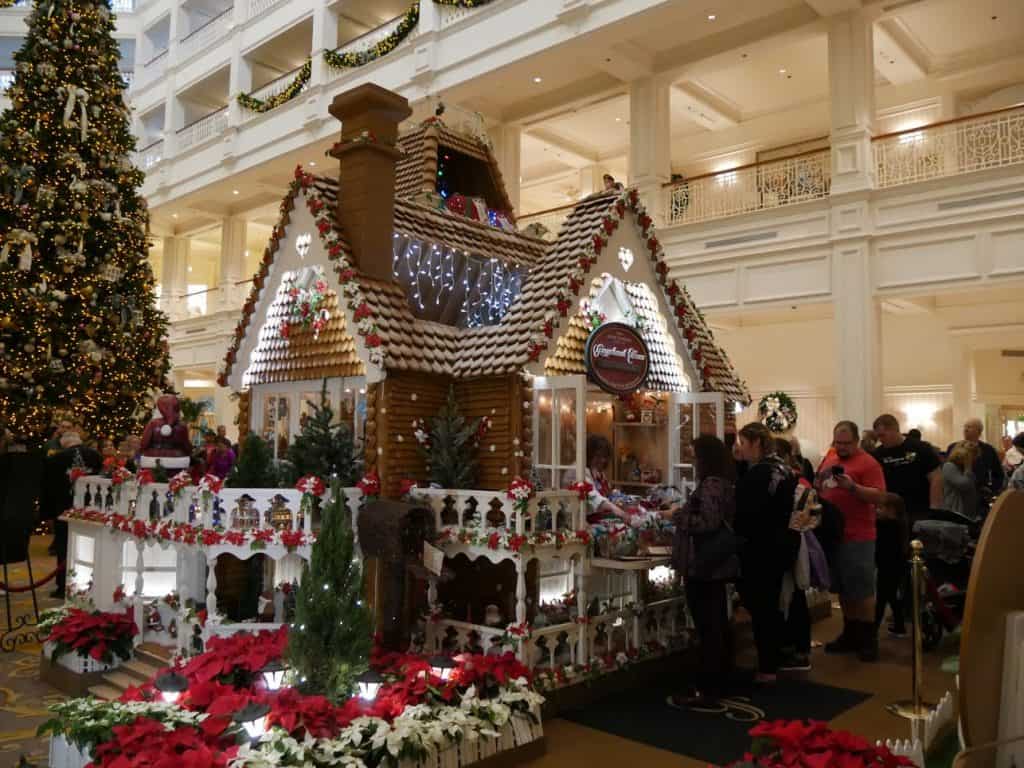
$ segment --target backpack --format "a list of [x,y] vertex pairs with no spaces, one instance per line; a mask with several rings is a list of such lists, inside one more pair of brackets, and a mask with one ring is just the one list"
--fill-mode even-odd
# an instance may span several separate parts
[[794,490],[792,507],[789,526],[791,530],[805,531],[817,528],[821,521],[822,507],[816,491],[812,486],[798,482]]

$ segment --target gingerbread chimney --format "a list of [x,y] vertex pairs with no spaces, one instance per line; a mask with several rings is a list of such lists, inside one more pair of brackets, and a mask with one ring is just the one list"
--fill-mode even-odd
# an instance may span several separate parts
[[357,268],[366,276],[387,281],[392,279],[392,250],[396,163],[401,154],[396,147],[399,124],[412,114],[407,99],[369,82],[336,96],[329,109],[330,114],[342,122],[341,140],[330,153],[340,160],[337,218],[352,249]]

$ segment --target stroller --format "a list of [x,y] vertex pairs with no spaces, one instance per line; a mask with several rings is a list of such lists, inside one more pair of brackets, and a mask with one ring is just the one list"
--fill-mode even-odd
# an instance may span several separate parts
[[954,513],[943,512],[940,519],[921,520],[913,525],[913,536],[924,544],[924,558],[926,567],[924,592],[921,610],[922,648],[931,651],[938,646],[944,632],[949,632],[956,628],[962,621],[973,557],[980,529],[980,521]]

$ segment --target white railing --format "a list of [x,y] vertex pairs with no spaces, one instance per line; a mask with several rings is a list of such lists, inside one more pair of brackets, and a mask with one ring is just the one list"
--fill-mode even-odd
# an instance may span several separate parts
[[1024,105],[1004,110],[944,122],[877,137],[872,142],[878,188],[884,188],[962,174],[1024,162]]
[[249,0],[249,9],[248,18],[253,18],[262,14],[277,5],[283,2],[283,0]]
[[137,89],[141,88],[162,77],[165,72],[168,59],[168,50],[164,49],[155,53],[153,57],[144,63],[139,77],[133,84],[133,88]]
[[135,0],[111,0],[111,8],[114,13],[130,13],[135,11]]
[[761,210],[771,209],[827,197],[830,191],[830,151],[826,149],[804,153],[777,160],[754,164],[690,179],[671,185],[668,189],[668,216],[670,225],[692,223]]
[[136,153],[136,165],[143,170],[148,170],[162,161],[163,157],[164,141],[160,139],[140,149]]
[[506,491],[427,489],[416,489],[415,494],[416,500],[429,506],[435,514],[435,525],[438,530],[449,526],[514,530],[517,535],[547,531],[575,532],[585,527],[584,511],[576,493],[568,491],[541,491],[528,501],[527,515],[519,515]]
[[205,116],[185,127],[177,131],[177,146],[179,151],[185,150],[195,145],[220,135],[224,132],[228,124],[228,108],[224,107],[218,111]]
[[340,54],[365,52],[370,50],[395,31],[405,17],[405,12],[372,29],[338,46],[333,52]]
[[437,8],[440,20],[440,26],[442,29],[453,25],[472,15],[478,11],[481,7],[446,6],[442,5]]
[[222,13],[208,21],[179,40],[178,53],[180,63],[210,48],[230,31],[233,15],[233,8],[229,8]]
[[[298,75],[305,64],[277,78],[249,94],[252,97],[261,101],[265,101],[272,98],[289,87]],[[309,87],[308,80],[302,87],[299,92],[305,92]]]
[[0,93],[4,93],[13,85],[15,78],[15,71],[11,69],[0,70]]
[[543,235],[543,239],[550,241],[557,239],[567,217],[571,213],[575,206],[571,204],[526,215],[518,218],[517,225],[520,231],[526,230],[530,225],[537,224],[543,226],[546,231]]
[[128,89],[130,89],[134,81],[134,71],[126,71],[122,70],[120,73],[122,77],[125,82]]

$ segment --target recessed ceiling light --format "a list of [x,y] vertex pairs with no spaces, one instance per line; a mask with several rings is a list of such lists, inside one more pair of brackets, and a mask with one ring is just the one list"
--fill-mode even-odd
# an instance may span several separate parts
[[620,123],[622,122],[622,118],[620,117],[616,117],[615,120],[615,122]]
[[707,16],[707,20],[710,21],[714,21],[718,18],[716,14],[708,14]]
[[543,80],[543,78],[539,76],[534,76],[532,79],[535,84],[540,84]]
[[787,69],[785,68],[780,68],[779,70],[779,74],[782,75],[788,74],[787,73]]
[[190,264],[187,269],[187,271],[191,273],[193,270],[193,268]]
[[314,161],[310,161],[309,164],[310,167],[314,167],[316,166],[316,162]]
[[173,219],[178,219],[179,215],[177,213],[173,213],[172,216]]
[[239,190],[236,189],[232,191],[233,195],[238,195],[240,194]]

